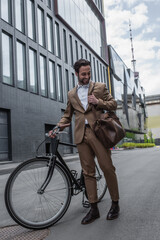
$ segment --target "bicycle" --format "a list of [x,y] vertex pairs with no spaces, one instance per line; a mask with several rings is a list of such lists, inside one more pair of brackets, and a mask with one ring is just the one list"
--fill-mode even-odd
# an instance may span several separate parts
[[[45,142],[47,138],[39,145],[36,151],[36,157],[21,163],[10,175],[6,184],[5,191],[5,203],[8,211],[13,220],[23,227],[31,229],[43,229],[52,226],[62,218],[70,205],[71,197],[82,192],[82,203],[83,207],[89,207],[89,203],[87,200],[87,194],[84,181],[83,171],[81,169],[80,178],[77,178],[78,174],[76,170],[70,170],[66,163],[58,151],[58,145],[60,144],[73,147],[76,147],[76,145],[59,141],[59,135],[61,132],[59,127],[53,128],[54,138],[49,138],[51,142],[51,152],[50,156],[38,155],[38,151],[41,145]],[[101,201],[105,194],[107,189],[106,181],[98,165],[96,163],[96,173],[97,187],[98,201]],[[65,127],[70,125],[68,123],[62,126]]]

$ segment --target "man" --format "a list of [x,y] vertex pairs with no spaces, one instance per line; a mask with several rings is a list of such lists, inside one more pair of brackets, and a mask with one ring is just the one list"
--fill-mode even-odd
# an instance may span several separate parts
[[95,115],[92,110],[94,106],[96,110],[97,119],[101,114],[103,110],[115,110],[117,106],[116,102],[113,98],[108,92],[104,83],[95,83],[95,86],[90,79],[91,75],[91,69],[90,62],[83,59],[79,59],[74,65],[75,73],[78,79],[78,85],[70,91],[68,93],[68,100],[67,107],[63,116],[57,126],[64,124],[70,123],[73,113],[75,113],[75,130],[74,134],[75,138],[75,142],[77,146],[84,175],[88,198],[91,208],[87,215],[82,219],[82,224],[88,224],[92,222],[96,219],[100,217],[99,211],[97,205],[97,195],[95,173],[95,168],[94,157],[96,156],[98,160],[100,166],[104,174],[112,201],[111,207],[107,215],[107,220],[112,220],[118,217],[119,213],[119,205],[118,203],[119,197],[117,179],[115,171],[115,167],[113,166],[111,156],[111,151],[105,148],[102,144],[97,138],[92,130],[92,127],[95,120]]

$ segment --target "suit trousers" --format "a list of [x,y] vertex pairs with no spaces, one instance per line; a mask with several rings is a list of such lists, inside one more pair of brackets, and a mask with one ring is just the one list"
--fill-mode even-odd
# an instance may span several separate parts
[[110,195],[112,200],[114,201],[118,201],[119,199],[119,194],[117,178],[115,171],[115,167],[113,165],[111,157],[111,152],[110,150],[105,148],[95,135],[93,131],[89,126],[85,127],[85,132],[83,140],[80,144],[77,144],[77,146],[80,158],[81,165],[83,170],[86,188],[87,189],[88,199],[90,203],[94,203],[98,201],[97,194],[97,189],[95,175],[95,164],[94,159],[96,155],[100,167],[104,174]]

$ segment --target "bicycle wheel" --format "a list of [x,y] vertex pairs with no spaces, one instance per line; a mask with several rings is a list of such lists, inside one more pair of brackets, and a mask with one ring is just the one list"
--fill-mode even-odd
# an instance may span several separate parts
[[68,208],[71,200],[71,184],[69,180],[68,176],[65,170],[62,165],[56,162],[54,170],[52,177],[43,194],[38,194],[38,189],[41,187],[45,180],[48,172],[48,164],[49,160],[45,159],[31,159],[19,165],[13,172],[10,176],[7,182],[5,190],[5,200],[6,206],[10,215],[16,222],[24,227],[34,229],[42,229],[50,226],[54,224],[59,220],[60,220]]
[[107,190],[107,186],[106,181],[104,177],[103,173],[97,162],[96,163],[96,175],[95,175],[97,183],[97,188],[98,202],[100,202],[104,196]]

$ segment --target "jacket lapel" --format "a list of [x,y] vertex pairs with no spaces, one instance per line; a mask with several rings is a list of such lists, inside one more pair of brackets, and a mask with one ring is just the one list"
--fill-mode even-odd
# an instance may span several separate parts
[[[94,84],[91,80],[90,83],[88,92],[88,96],[91,95],[94,87]],[[90,111],[92,107],[92,104],[88,104],[88,108],[87,106],[86,112]]]
[[79,110],[82,112],[86,112],[85,111],[78,96],[77,91],[77,85],[72,91],[72,96],[74,100],[75,98],[75,103],[78,109],[79,106]]

